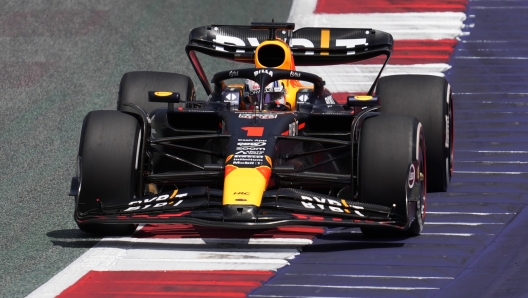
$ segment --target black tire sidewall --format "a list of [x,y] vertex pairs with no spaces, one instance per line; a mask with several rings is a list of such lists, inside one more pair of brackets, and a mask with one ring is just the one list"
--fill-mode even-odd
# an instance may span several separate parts
[[100,203],[107,206],[127,204],[134,196],[136,191],[138,174],[137,170],[139,141],[141,131],[138,121],[133,116],[117,111],[92,111],[85,117],[82,128],[78,154],[80,161],[80,192],[76,198],[75,217],[80,229],[88,233],[106,234],[120,234],[134,230],[137,225],[129,224],[119,224],[105,225],[84,223],[77,220],[77,213],[84,212],[100,207]]
[[[426,140],[427,156],[428,192],[439,192],[446,191],[451,177],[452,161],[451,157],[453,145],[452,140],[448,139],[449,148],[445,147],[446,139],[452,136],[453,126],[452,118],[448,120],[450,125],[446,122],[446,118],[449,114],[449,109],[452,104],[451,91],[448,82],[442,77],[426,75],[394,75],[381,78],[378,84],[376,93],[380,97],[381,113],[390,113],[414,116],[423,124]],[[450,133],[446,135],[446,128],[450,129]],[[446,168],[446,158],[449,162]]]
[[396,203],[395,212],[403,216],[407,215],[406,183],[410,164],[416,160],[417,132],[419,123],[416,118],[402,115],[382,115],[366,119],[363,123],[360,131],[358,176],[359,182],[359,200],[366,203],[377,204],[390,207]]

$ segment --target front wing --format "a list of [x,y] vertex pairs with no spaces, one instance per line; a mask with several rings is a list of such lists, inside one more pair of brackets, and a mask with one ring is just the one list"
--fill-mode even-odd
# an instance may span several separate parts
[[369,204],[337,198],[300,189],[284,188],[265,191],[257,216],[236,220],[228,220],[224,218],[222,199],[223,191],[204,187],[191,187],[144,197],[131,199],[127,205],[107,206],[103,202],[99,202],[99,207],[84,213],[76,212],[74,217],[78,222],[89,223],[119,224],[128,223],[142,224],[153,223],[182,223],[216,227],[258,229],[289,225],[309,225],[355,227],[361,226],[390,227],[397,229],[406,229],[410,223],[408,215],[394,213],[395,205],[391,208],[385,206]]

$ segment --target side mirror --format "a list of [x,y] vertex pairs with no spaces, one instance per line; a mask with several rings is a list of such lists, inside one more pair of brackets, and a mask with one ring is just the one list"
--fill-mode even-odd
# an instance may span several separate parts
[[180,94],[175,92],[163,91],[150,91],[149,90],[148,95],[149,102],[164,102],[168,103],[168,110],[170,111],[174,111],[174,103],[179,103],[180,101]]

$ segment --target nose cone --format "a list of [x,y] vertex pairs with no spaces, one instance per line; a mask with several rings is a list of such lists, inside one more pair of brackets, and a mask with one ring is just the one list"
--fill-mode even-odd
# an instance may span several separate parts
[[226,174],[224,182],[223,205],[245,205],[260,206],[263,194],[266,189],[271,173],[270,167],[266,166],[259,166],[255,168],[238,168],[237,166],[229,165],[226,168]]
[[223,216],[224,220],[239,221],[249,221],[256,220],[259,209],[257,206],[251,205],[223,205]]

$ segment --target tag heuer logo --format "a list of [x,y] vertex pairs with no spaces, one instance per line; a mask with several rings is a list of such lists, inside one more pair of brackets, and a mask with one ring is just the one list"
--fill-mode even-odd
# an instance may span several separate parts
[[298,100],[301,102],[306,102],[308,99],[308,95],[302,95],[300,96],[299,96]]
[[226,94],[226,99],[230,100],[228,101],[232,101],[238,98],[237,97],[235,94],[231,93],[227,95]]

